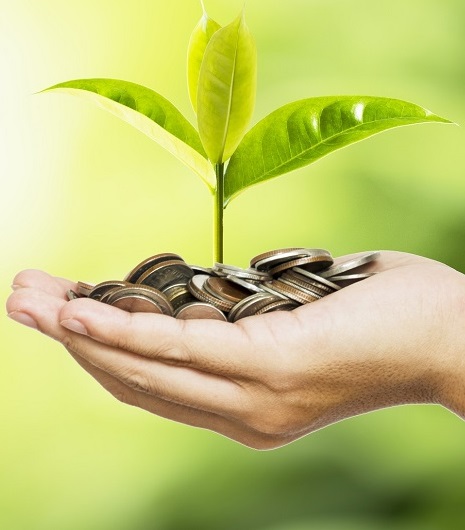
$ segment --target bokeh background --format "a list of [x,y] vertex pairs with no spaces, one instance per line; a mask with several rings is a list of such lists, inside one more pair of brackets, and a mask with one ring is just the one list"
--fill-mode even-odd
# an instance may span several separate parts
[[[255,452],[212,433],[176,424],[118,403],[73,363],[62,346],[1,317],[0,448],[0,528],[7,530],[286,530],[457,529],[465,525],[465,423],[440,407],[412,406],[383,410],[336,424],[274,452]],[[59,81],[87,77],[121,78],[149,86],[169,98],[193,121],[185,81],[185,57],[189,36],[202,11],[197,0],[133,0],[130,4],[105,0],[0,0],[0,140],[1,298],[6,300],[13,275],[22,268],[40,268],[61,276],[95,282],[121,277],[146,256],[165,251],[179,252],[189,263],[210,264],[212,241],[212,199],[200,179],[138,131],[85,102],[62,94],[34,94]],[[226,262],[244,266],[252,255],[274,248],[293,246],[324,247],[337,255],[371,249],[397,249],[441,260],[465,273],[465,134],[462,126],[424,125],[391,131],[334,154],[309,167],[258,186],[237,198],[225,211]],[[258,95],[254,122],[284,103],[305,97],[334,94],[384,95],[413,101],[460,124],[465,124],[465,3],[461,0],[290,0],[275,2],[248,0],[247,21],[256,38],[259,58]],[[209,12],[222,26],[233,19],[242,7],[242,0],[205,0]]]

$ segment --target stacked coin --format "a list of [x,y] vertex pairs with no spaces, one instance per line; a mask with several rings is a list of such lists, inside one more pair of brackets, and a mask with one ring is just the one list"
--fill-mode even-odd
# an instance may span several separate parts
[[179,255],[170,253],[157,254],[141,262],[129,272],[123,280],[104,281],[96,285],[78,282],[77,292],[68,291],[68,299],[87,297],[131,312],[144,312],[164,314],[181,319],[213,319],[234,322],[244,317],[278,311],[289,311],[301,305],[316,301],[354,282],[367,278],[375,273],[362,271],[361,267],[375,260],[379,255],[378,251],[368,252],[335,264],[330,252],[323,249],[287,248],[266,252],[251,259],[249,268],[242,268],[217,262],[211,269],[187,264]]

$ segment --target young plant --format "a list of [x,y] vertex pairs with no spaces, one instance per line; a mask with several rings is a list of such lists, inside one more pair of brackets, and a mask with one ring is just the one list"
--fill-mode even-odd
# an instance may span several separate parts
[[88,99],[137,128],[177,157],[201,177],[214,197],[214,260],[223,262],[223,212],[229,202],[247,188],[309,164],[339,149],[391,128],[425,122],[450,122],[415,104],[395,99],[370,96],[333,96],[309,98],[287,104],[271,113],[246,132],[253,113],[256,91],[256,48],[242,12],[231,24],[223,27],[209,17],[202,2],[203,15],[191,34],[188,50],[187,68],[189,97],[197,117],[198,131],[167,99],[150,89],[130,82],[113,79],[79,79],[58,84],[46,89],[65,91]]

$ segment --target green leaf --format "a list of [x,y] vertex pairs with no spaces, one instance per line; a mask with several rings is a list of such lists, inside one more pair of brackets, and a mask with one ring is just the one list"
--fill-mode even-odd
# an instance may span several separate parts
[[209,17],[202,2],[203,15],[193,31],[191,35],[188,47],[187,68],[188,85],[189,95],[194,111],[197,112],[197,95],[199,76],[201,66],[206,48],[211,38],[215,32],[221,28],[219,24]]
[[228,160],[244,136],[254,109],[256,89],[256,49],[254,41],[242,13],[234,22],[214,33],[206,49],[200,71],[199,79],[197,105],[199,133],[206,152],[213,164],[218,164]]
[[130,82],[112,79],[82,79],[65,82],[55,85],[45,90],[60,90],[80,97],[89,100],[135,127],[169,151],[200,176],[212,191],[215,186],[215,176],[213,168],[207,159],[197,131],[179,111],[164,97],[150,89]]
[[235,196],[248,187],[307,165],[339,149],[391,128],[425,122],[435,122],[452,123],[412,103],[394,99],[366,96],[332,96],[306,99],[288,104],[278,109],[263,119],[248,132],[230,160],[225,176],[225,205]]

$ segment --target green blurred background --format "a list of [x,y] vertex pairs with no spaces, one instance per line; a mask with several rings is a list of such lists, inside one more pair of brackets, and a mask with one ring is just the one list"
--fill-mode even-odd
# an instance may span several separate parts
[[[390,409],[341,422],[274,452],[255,452],[212,433],[169,422],[117,402],[75,365],[61,346],[1,316],[0,528],[8,530],[153,530],[218,529],[274,530],[457,529],[465,526],[465,424],[440,407],[412,406]],[[212,199],[200,179],[140,133],[97,108],[63,94],[33,94],[59,81],[87,77],[116,77],[149,86],[169,98],[193,121],[185,81],[185,57],[189,35],[201,13],[197,0],[116,2],[108,0],[0,0],[0,135],[1,297],[6,300],[13,275],[22,268],[40,268],[61,276],[94,282],[121,277],[141,259],[164,250],[180,253],[188,262],[208,265],[211,260]],[[325,247],[335,255],[371,249],[394,249],[426,255],[465,272],[465,167],[463,127],[427,125],[394,130],[335,154],[309,167],[252,189],[235,200],[225,212],[226,262],[243,266],[256,253],[287,246]],[[312,96],[336,94],[368,94],[408,99],[460,124],[465,124],[465,3],[461,0],[318,0],[289,0],[282,2],[248,0],[247,19],[258,45],[259,67],[256,121],[285,102]],[[242,7],[242,0],[206,0],[207,10],[221,24],[229,23]]]

